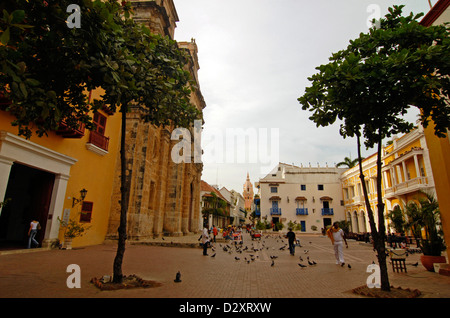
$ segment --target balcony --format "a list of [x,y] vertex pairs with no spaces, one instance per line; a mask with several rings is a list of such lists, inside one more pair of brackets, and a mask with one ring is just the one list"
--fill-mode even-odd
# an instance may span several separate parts
[[322,216],[327,216],[334,215],[333,208],[322,208],[321,210]]
[[273,215],[281,215],[281,208],[270,208],[270,214]]
[[88,143],[86,143],[86,148],[91,151],[99,155],[103,156],[107,154],[108,154],[109,137],[105,137],[105,136],[94,131],[91,131],[90,134]]
[[428,178],[426,177],[417,177],[419,178],[414,178],[385,189],[385,195],[387,198],[391,198],[397,196],[415,192],[417,191],[424,190],[429,187],[431,186],[428,182]]
[[308,215],[308,209],[306,208],[296,208],[296,215]]

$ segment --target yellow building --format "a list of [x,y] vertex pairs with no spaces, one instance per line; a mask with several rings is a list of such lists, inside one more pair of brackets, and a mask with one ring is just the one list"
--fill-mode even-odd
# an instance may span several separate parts
[[421,192],[426,192],[435,195],[434,182],[429,153],[423,127],[419,126],[418,128],[399,138],[394,138],[392,143],[384,148],[383,165],[382,169],[383,183],[383,198],[384,196],[387,211],[392,210],[397,204],[403,211],[409,202],[414,201],[417,203],[419,198],[424,196]]
[[[434,135],[432,122],[425,130],[425,135],[428,145],[431,161],[431,166],[433,170],[434,180],[436,188],[436,194],[440,209],[442,226],[445,240],[449,245],[450,239],[450,156],[450,136],[449,132],[445,138],[438,138]],[[422,19],[421,24],[425,26],[438,25],[446,22],[450,22],[450,0],[439,0],[433,7],[427,15]],[[447,247],[447,254],[450,259],[450,249]]]
[[[0,105],[0,203],[11,199],[0,211],[0,246],[24,248],[27,244],[27,232],[32,218],[37,218],[42,226],[37,238],[43,246],[49,246],[58,241],[64,241],[64,234],[59,221],[71,219],[89,227],[85,235],[74,240],[73,247],[100,244],[106,239],[116,239],[120,217],[120,148],[121,114],[110,114],[105,108],[92,115],[96,124],[96,131],[89,131],[82,127],[76,130],[69,130],[61,122],[60,129],[42,137],[33,136],[30,140],[17,136],[17,128],[10,126],[14,118]],[[200,199],[200,182],[203,165],[199,162],[177,164],[171,158],[171,148],[178,141],[170,138],[174,127],[157,127],[140,119],[139,106],[127,114],[127,173],[130,177],[129,208],[127,214],[127,236],[131,239],[140,239],[164,235],[180,236],[201,230]],[[132,1],[136,21],[145,24],[154,33],[173,39],[178,17],[173,0],[154,0],[150,1]],[[191,95],[191,102],[200,112],[206,105],[199,87],[197,46],[194,39],[189,42],[179,42],[178,47],[190,56],[186,67],[190,72],[197,88]],[[89,92],[91,99],[100,99],[102,89]],[[82,189],[87,190],[86,197],[80,198]],[[195,138],[194,127],[190,131]]]
[[[385,205],[384,215],[398,205],[403,211],[409,202],[414,201],[418,204],[418,199],[423,196],[422,191],[435,194],[434,181],[431,166],[431,162],[423,127],[419,127],[399,138],[394,137],[391,144],[383,148],[382,161],[382,178],[381,182],[383,201]],[[359,173],[359,165],[358,165],[342,173],[341,179],[346,219],[351,225],[351,231],[355,233],[363,233],[371,231]],[[377,169],[376,164],[377,152],[364,159],[362,163],[370,204],[374,215],[375,223],[378,224],[377,207]],[[389,220],[385,219],[387,231],[393,232],[389,225]]]
[[[360,173],[358,164],[356,166],[345,171],[341,176],[341,182],[343,193],[343,201],[345,212],[345,219],[350,222],[350,231],[356,233],[361,233],[370,232],[370,226],[361,181],[359,177]],[[376,153],[363,160],[362,165],[368,191],[369,199],[372,209],[375,214],[377,210],[376,203],[377,205],[376,179],[377,175],[376,166]],[[375,215],[375,222],[377,223],[378,219]]]
[[[10,199],[0,211],[0,246],[22,248],[26,247],[29,224],[34,217],[39,221],[42,227],[37,236],[38,241],[45,247],[64,239],[59,219],[72,219],[90,227],[84,236],[74,240],[74,246],[99,244],[103,242],[107,230],[112,191],[113,173],[118,155],[120,140],[120,114],[110,114],[103,109],[92,115],[97,125],[95,131],[89,131],[81,127],[77,131],[68,129],[61,123],[59,130],[42,137],[33,136],[28,140],[17,135],[17,128],[10,125],[14,118],[4,110],[0,110],[0,202]],[[99,97],[101,90],[91,91],[91,98]],[[86,197],[81,201],[80,192],[83,188],[87,190]]]

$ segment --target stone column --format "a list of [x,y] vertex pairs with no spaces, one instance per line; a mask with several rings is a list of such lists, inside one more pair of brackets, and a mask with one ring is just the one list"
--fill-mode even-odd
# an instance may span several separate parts
[[[176,164],[169,156],[168,161],[167,185],[166,190],[166,199],[163,230],[166,234],[172,236],[182,236],[181,227],[181,203],[182,193],[183,167],[184,163]],[[173,147],[177,141],[171,141],[170,146],[170,152]]]
[[156,183],[156,202],[154,210],[154,231],[153,229],[154,236],[162,236],[166,197],[167,177],[168,168],[168,164],[170,159],[170,132],[166,129],[162,129],[160,132],[161,136],[160,141],[160,153],[159,165],[157,166],[158,172],[158,179]]
[[181,222],[181,230],[184,235],[189,234],[190,230],[189,229],[191,209],[192,202],[191,179],[191,168],[192,170],[191,164],[184,164],[185,170],[183,181],[183,193],[182,200],[181,205],[182,203]]
[[419,178],[422,176],[421,173],[419,166],[418,157],[416,153],[414,156],[414,161],[416,173],[416,177]]
[[[1,157],[0,158],[0,202],[2,202],[6,199],[5,196],[9,179],[11,168],[13,164],[13,160],[7,158]],[[0,215],[1,213],[2,207],[1,209],[0,207]]]
[[59,233],[60,223],[58,219],[62,219],[62,214],[64,206],[64,203],[69,176],[60,174],[59,175],[55,175],[55,179],[49,208],[49,212],[47,220],[46,229],[44,238],[43,242],[43,246],[49,246],[53,242],[58,239]]

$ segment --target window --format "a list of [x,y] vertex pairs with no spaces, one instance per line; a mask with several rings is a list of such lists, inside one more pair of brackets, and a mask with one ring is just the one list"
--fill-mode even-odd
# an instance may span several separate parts
[[80,218],[80,222],[85,222],[90,223],[91,221],[92,214],[93,208],[93,202],[85,201],[83,201],[81,211]]
[[102,135],[106,134],[105,133],[106,123],[107,117],[98,112],[97,111],[94,115],[93,121],[95,125],[95,131]]
[[277,187],[271,187],[270,190],[271,188],[271,193],[277,193],[278,192],[277,189],[278,191]]
[[110,138],[105,136],[106,125],[107,117],[102,114],[98,112],[95,112],[94,115],[93,121],[95,125],[95,129],[91,131],[89,139],[89,143],[98,147],[106,151],[108,150],[109,139]]
[[304,184],[303,183],[300,187],[302,191],[306,191],[306,185]]
[[319,184],[318,186],[318,190],[324,190],[324,185],[323,184]]

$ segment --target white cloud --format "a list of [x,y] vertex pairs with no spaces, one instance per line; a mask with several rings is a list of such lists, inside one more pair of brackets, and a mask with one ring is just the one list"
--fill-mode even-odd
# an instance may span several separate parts
[[[319,0],[311,1],[289,0],[174,0],[180,21],[175,32],[175,38],[181,42],[195,37],[199,50],[198,55],[201,68],[199,72],[200,87],[207,105],[204,111],[205,124],[203,134],[206,139],[218,130],[224,133],[227,128],[278,128],[280,133],[279,160],[286,163],[320,165],[333,164],[343,160],[346,155],[356,159],[356,142],[352,139],[343,139],[339,134],[339,125],[323,128],[316,128],[314,123],[308,120],[310,113],[302,110],[297,100],[304,92],[305,87],[310,85],[307,78],[316,72],[315,67],[328,62],[330,54],[345,48],[350,40],[367,30],[367,20],[371,13],[366,10],[373,0]],[[248,171],[253,182],[262,177],[259,165],[238,163],[222,164],[204,164],[203,179],[210,183],[218,183],[230,189],[241,191]],[[375,3],[380,6],[382,15],[386,14],[388,5],[396,4],[406,4],[405,13],[428,11],[428,2],[423,0],[395,1],[380,0]],[[375,151],[363,151],[368,155]]]

